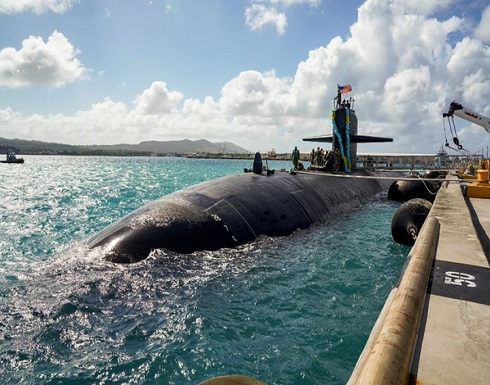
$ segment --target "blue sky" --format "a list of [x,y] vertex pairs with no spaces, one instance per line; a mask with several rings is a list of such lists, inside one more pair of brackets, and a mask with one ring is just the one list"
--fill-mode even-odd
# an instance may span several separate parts
[[[363,145],[359,151],[434,153],[445,142],[441,115],[451,100],[456,100],[478,112],[490,116],[490,7],[487,0],[370,0],[364,1],[294,0],[0,0],[0,137],[49,141],[74,144],[115,143],[136,143],[145,140],[207,139],[213,141],[231,141],[251,151],[289,151],[296,145],[306,152],[312,144],[300,141],[304,137],[331,131],[329,116],[337,83],[352,84],[359,124],[359,133],[394,137],[394,145],[378,144]],[[490,145],[485,131],[464,121],[457,121],[458,135],[463,146],[475,151]]]

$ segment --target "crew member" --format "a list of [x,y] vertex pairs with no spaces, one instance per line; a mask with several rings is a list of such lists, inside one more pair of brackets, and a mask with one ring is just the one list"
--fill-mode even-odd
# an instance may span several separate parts
[[324,153],[322,148],[318,147],[317,149],[316,158],[316,164],[319,166],[323,166],[323,161]]
[[467,168],[464,173],[466,175],[473,175],[471,176],[475,175],[475,168],[473,162],[469,162],[469,164]]
[[311,165],[315,165],[315,149],[313,148],[311,152],[310,157]]
[[296,145],[292,153],[293,164],[296,169],[297,167],[300,156],[300,152],[297,148],[297,146]]

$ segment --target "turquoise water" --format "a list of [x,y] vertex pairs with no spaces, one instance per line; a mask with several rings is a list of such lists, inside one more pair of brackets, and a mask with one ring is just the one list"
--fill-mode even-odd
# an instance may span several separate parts
[[[390,231],[391,218],[398,205],[380,196],[358,210],[329,224],[315,227],[283,238],[263,238],[237,249],[180,255],[160,250],[143,262],[129,266],[113,265],[86,251],[83,240],[133,210],[172,191],[210,179],[238,172],[251,165],[249,161],[169,158],[139,158],[27,156],[25,165],[0,165],[0,251],[0,384],[196,384],[216,375],[241,374],[259,378],[270,384],[343,384],[347,381],[387,295],[398,278],[409,249],[392,242]],[[271,161],[269,168],[290,168],[289,163]]]

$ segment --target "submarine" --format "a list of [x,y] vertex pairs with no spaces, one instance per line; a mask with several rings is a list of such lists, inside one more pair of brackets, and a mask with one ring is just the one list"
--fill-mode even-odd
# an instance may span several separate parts
[[[287,236],[298,230],[333,220],[365,203],[373,196],[388,189],[392,181],[388,179],[376,178],[379,173],[356,169],[357,143],[374,142],[391,142],[392,138],[374,137],[357,135],[357,119],[353,106],[353,99],[342,101],[340,87],[332,111],[333,134],[302,139],[306,141],[331,142],[333,146],[325,163],[300,172],[295,167],[289,171],[264,170],[260,154],[256,153],[252,169],[245,172],[208,181],[171,193],[136,210],[100,231],[88,240],[89,249],[101,248],[104,259],[116,263],[133,263],[145,260],[154,249],[166,249],[176,253],[187,254],[199,251],[236,247],[255,240],[260,236]],[[387,172],[394,177],[400,176],[401,172]]]

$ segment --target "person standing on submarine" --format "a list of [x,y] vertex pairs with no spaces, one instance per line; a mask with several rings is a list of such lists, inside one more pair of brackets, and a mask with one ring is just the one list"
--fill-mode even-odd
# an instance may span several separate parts
[[323,162],[324,152],[322,148],[318,147],[317,149],[316,158],[316,164],[319,166],[323,166]]
[[293,164],[295,168],[297,168],[300,157],[300,152],[297,148],[297,146],[296,145],[292,153]]

